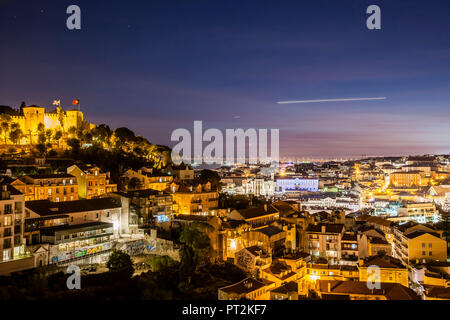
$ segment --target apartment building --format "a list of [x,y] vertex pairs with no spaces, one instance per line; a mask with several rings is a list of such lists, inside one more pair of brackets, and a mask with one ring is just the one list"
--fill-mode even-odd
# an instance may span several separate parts
[[407,287],[409,286],[408,272],[408,268],[402,264],[400,260],[387,255],[381,256],[377,255],[363,259],[360,259],[358,266],[359,270],[359,281],[367,282],[368,281],[386,283],[397,283]]
[[425,261],[446,261],[447,257],[447,242],[442,237],[442,232],[437,230],[432,225],[424,225],[411,222],[395,228],[394,239],[394,249],[393,253],[396,258],[400,259],[405,264],[410,264],[410,262]]
[[212,190],[210,182],[206,183],[207,184],[189,185],[183,184],[179,185],[172,183],[170,187],[170,191],[173,198],[173,210],[174,214],[184,214],[188,215],[195,214],[199,215],[212,214],[217,214],[218,208],[219,195],[216,190]]
[[408,221],[413,220],[419,223],[425,223],[433,221],[438,221],[438,217],[439,213],[434,202],[422,202],[420,203],[405,203],[404,206],[398,208],[398,216],[404,221]]
[[41,175],[27,175],[17,179],[10,184],[25,195],[25,201],[44,200],[48,200],[53,202],[78,200],[78,182],[76,176],[69,174],[45,174]]
[[145,190],[138,190],[126,192],[116,192],[117,195],[129,199],[129,205],[133,207],[139,218],[139,226],[150,226],[156,223],[160,223],[169,222],[173,214],[173,198],[170,193],[163,191],[159,191],[152,189],[147,189]]
[[142,168],[136,171],[129,169],[120,177],[127,190],[153,189],[161,191],[167,189],[173,181],[173,175],[165,174],[161,172],[154,172],[153,169]]
[[128,233],[129,221],[127,214],[122,211],[121,203],[112,198],[99,198],[97,199],[81,200],[62,202],[52,202],[45,200],[29,201],[25,203],[25,217],[24,236],[27,241],[27,245],[32,248],[39,248],[45,243],[48,247],[45,259],[38,262],[43,265],[57,263],[79,262],[83,261],[87,263],[103,262],[113,247],[113,243],[119,238],[120,234]]
[[313,256],[327,259],[330,264],[337,264],[341,258],[342,252],[342,240],[345,230],[344,224],[337,224],[320,223],[309,225],[306,231],[308,242],[308,252]]
[[12,186],[5,184],[0,184],[0,191],[0,261],[8,261],[19,257],[25,254],[25,248],[23,240],[24,210],[24,195]]
[[86,165],[76,164],[78,165],[73,165],[67,168],[67,173],[72,175],[76,177],[78,184],[78,194],[80,199],[90,199],[106,195],[106,194],[117,191],[117,185],[110,182],[109,173],[105,173],[101,171],[99,167],[90,165]]
[[351,233],[346,233],[342,236],[341,241],[341,258],[339,262],[340,264],[347,265],[354,265],[356,266],[358,262],[359,251],[358,244],[358,238],[357,234]]

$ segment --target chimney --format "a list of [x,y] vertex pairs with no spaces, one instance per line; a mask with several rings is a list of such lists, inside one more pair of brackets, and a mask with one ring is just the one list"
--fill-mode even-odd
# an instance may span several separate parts
[[264,211],[267,212],[268,211],[267,206],[267,204],[264,204]]
[[321,227],[321,232],[324,233],[325,233],[326,229],[326,227],[327,226],[323,225]]

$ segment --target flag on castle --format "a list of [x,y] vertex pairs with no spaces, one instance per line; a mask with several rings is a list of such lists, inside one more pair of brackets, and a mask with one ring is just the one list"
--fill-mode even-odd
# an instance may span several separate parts
[[54,105],[60,106],[61,105],[60,100],[54,100],[53,102],[53,106]]
[[73,105],[79,105],[80,104],[80,100],[78,99],[74,99],[73,101]]

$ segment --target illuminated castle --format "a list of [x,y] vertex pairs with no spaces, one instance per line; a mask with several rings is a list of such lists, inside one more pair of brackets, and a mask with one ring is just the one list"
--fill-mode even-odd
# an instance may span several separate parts
[[47,129],[66,131],[73,126],[77,129],[92,129],[95,125],[84,121],[83,114],[82,112],[76,109],[64,111],[62,108],[58,107],[55,111],[46,112],[44,107],[32,105],[27,107],[23,107],[13,115],[11,115],[11,122],[17,123],[24,134],[25,143],[29,143],[31,141],[28,141],[31,136],[34,141],[38,133],[38,126],[42,123],[47,131]]

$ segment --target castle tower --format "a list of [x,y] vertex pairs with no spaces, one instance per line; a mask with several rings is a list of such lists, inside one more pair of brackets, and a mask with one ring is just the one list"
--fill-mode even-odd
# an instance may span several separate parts
[[24,114],[25,122],[25,133],[28,134],[31,130],[31,134],[35,134],[37,132],[37,128],[39,124],[40,123],[44,124],[44,119],[45,109],[44,107],[40,107],[33,105],[34,106],[25,107],[22,109]]

